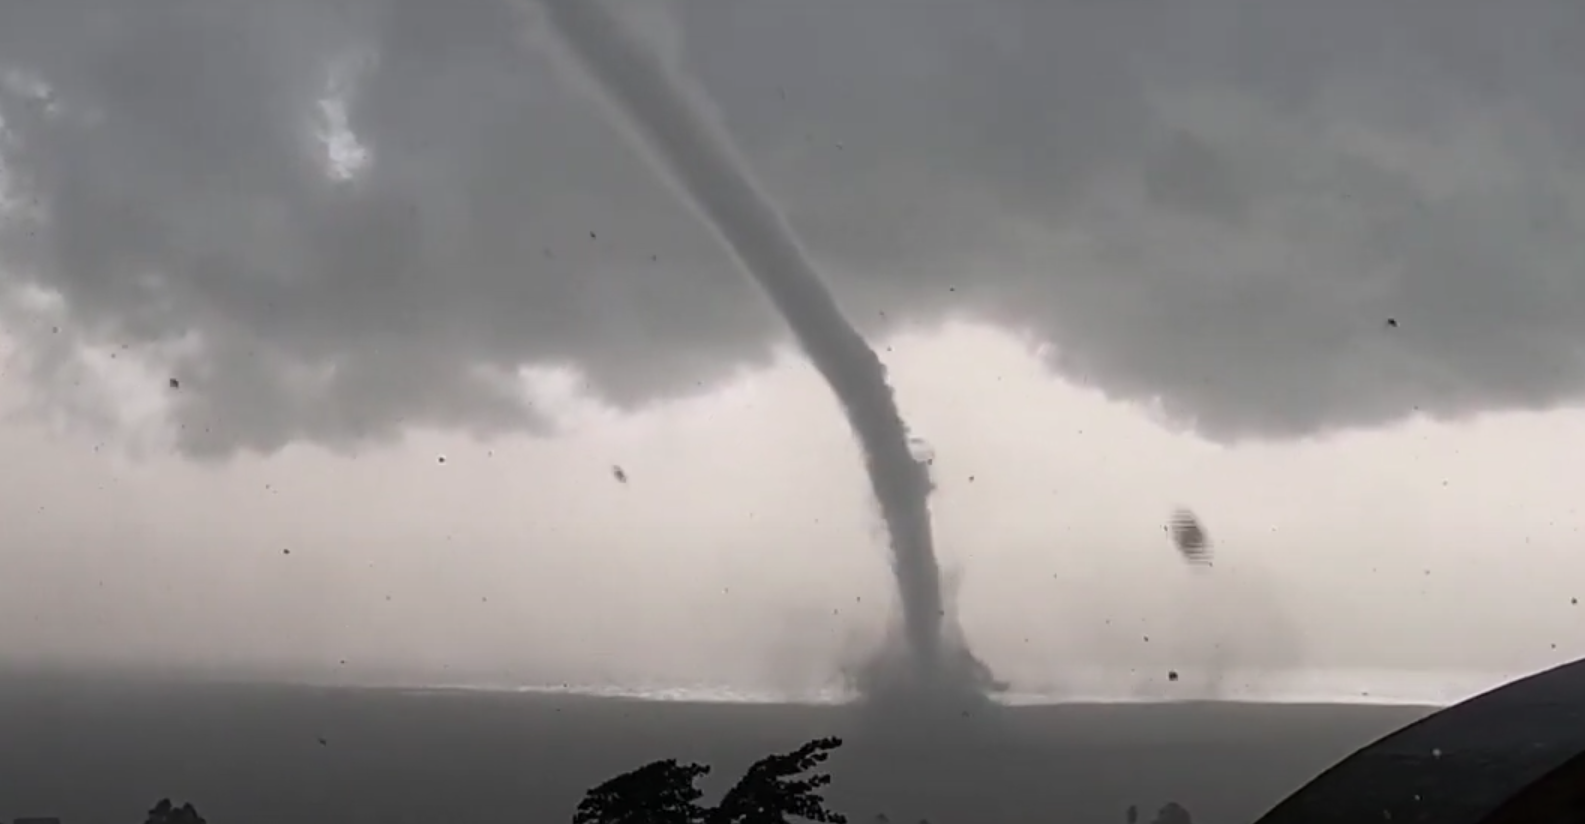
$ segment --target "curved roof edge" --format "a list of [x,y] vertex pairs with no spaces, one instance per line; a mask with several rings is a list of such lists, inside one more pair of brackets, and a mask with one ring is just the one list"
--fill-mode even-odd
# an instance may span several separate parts
[[1362,748],[1326,770],[1271,809],[1255,824],[1277,824],[1369,822],[1460,824],[1496,824],[1495,815],[1528,798],[1556,797],[1530,794],[1527,789],[1553,786],[1550,782],[1585,773],[1585,663],[1583,659],[1513,681],[1421,719]]

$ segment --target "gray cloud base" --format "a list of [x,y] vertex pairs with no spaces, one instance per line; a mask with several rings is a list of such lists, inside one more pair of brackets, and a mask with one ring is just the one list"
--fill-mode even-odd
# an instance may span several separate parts
[[[700,0],[676,5],[669,32],[864,332],[960,314],[993,320],[1050,343],[1052,367],[1219,438],[1296,436],[1395,419],[1416,410],[1445,415],[1571,403],[1585,387],[1585,116],[1575,97],[1585,78],[1585,7],[1562,0],[1501,3],[1262,0],[983,2]],[[626,407],[706,386],[766,357],[785,332],[714,239],[525,40],[521,14],[506,0],[216,0],[0,0],[0,111],[8,211],[0,241],[7,283],[59,292],[69,319],[64,334],[11,322],[47,379],[72,339],[108,340],[175,351],[182,443],[193,455],[272,450],[297,439],[356,444],[416,423],[502,431],[545,424],[506,378],[523,365],[575,366],[604,398]],[[322,103],[339,69],[348,124],[370,159],[351,180],[326,175]]]

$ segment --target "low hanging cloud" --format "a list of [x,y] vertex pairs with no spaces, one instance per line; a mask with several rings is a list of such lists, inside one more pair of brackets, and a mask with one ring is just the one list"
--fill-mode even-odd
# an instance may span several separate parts
[[[1293,437],[1424,413],[1450,416],[1571,403],[1585,391],[1585,120],[1573,97],[1585,78],[1585,7],[1569,0],[1411,2],[986,0],[982,2],[691,0],[659,15],[653,3],[627,2],[714,95],[730,128],[866,333],[960,315],[998,323],[1047,344],[1054,371],[1142,402],[1214,438]],[[592,393],[625,407],[706,388],[767,357],[786,332],[716,243],[532,43],[521,7],[508,0],[51,0],[0,0],[0,175],[5,195],[0,251],[6,329],[48,381],[78,345],[124,346],[168,362],[182,447],[197,456],[273,450],[298,439],[351,445],[424,424],[500,432],[546,425],[516,377],[531,367],[576,369]],[[30,316],[36,294],[54,296],[60,323]]]

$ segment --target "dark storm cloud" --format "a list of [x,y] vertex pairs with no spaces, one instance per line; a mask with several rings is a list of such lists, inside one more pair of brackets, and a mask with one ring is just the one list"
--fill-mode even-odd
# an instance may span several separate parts
[[[1418,408],[1443,414],[1566,403],[1585,389],[1585,81],[1585,8],[1574,2],[1199,0],[1193,2],[693,0],[673,6],[688,62],[865,331],[955,311],[994,319],[1054,343],[1053,367],[1120,395],[1151,401],[1214,436],[1291,435],[1391,419]],[[711,236],[523,36],[523,16],[506,0],[0,0],[4,169],[11,203],[0,247],[12,285],[37,284],[64,296],[70,333],[147,347],[180,342],[178,410],[191,451],[270,450],[299,437],[346,443],[415,423],[510,429],[540,422],[505,379],[522,365],[574,365],[608,399],[628,405],[703,385],[763,356],[784,330]],[[337,88],[367,161],[346,181],[326,174],[324,98]]]

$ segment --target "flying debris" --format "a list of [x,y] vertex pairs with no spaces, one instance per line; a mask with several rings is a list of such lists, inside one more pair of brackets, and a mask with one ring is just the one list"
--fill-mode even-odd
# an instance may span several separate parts
[[617,482],[624,484],[628,483],[628,476],[624,469],[619,465],[613,465],[611,468],[612,475]]
[[1190,510],[1180,508],[1174,512],[1165,529],[1169,534],[1177,551],[1190,564],[1209,566],[1212,562],[1212,546],[1208,535],[1198,519]]

